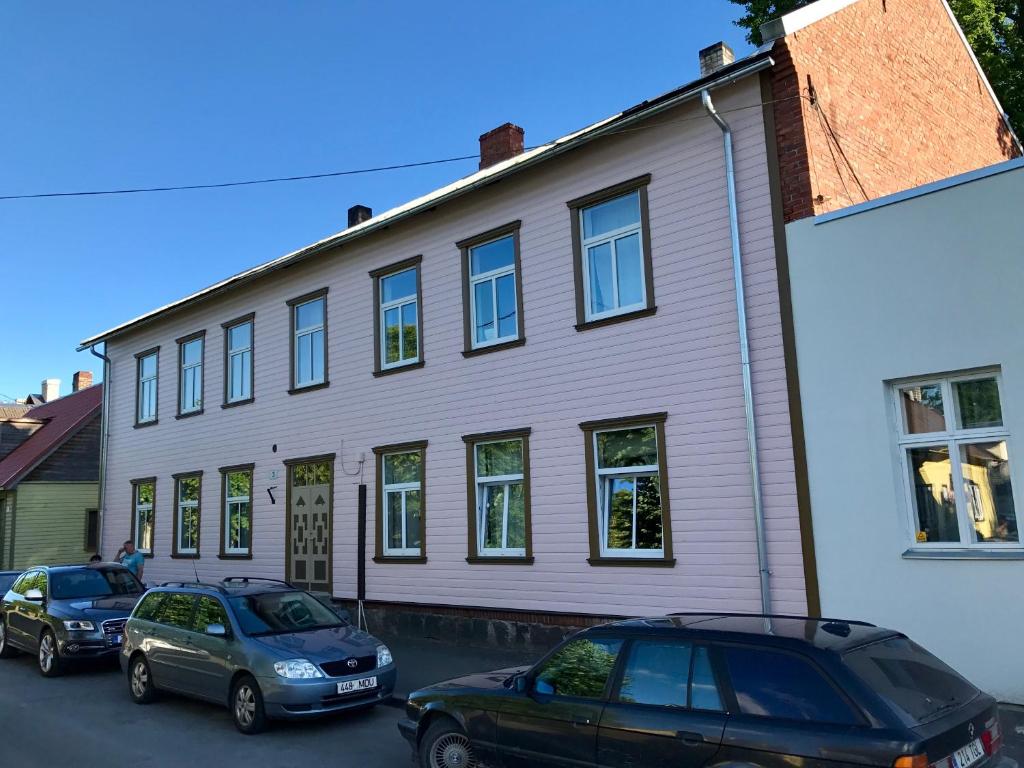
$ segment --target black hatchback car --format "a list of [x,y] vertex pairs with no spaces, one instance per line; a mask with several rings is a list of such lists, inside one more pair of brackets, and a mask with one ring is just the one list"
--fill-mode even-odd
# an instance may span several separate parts
[[525,766],[600,766],[610,768],[700,768],[706,765],[739,765],[769,768],[867,766],[894,768],[1015,768],[1016,763],[1000,754],[1002,742],[995,701],[902,634],[863,623],[805,618],[722,615],[676,615],[617,622],[586,630],[570,638],[529,669],[502,670],[449,681],[412,693],[399,728],[418,754],[419,765],[430,768],[471,768],[476,765]]

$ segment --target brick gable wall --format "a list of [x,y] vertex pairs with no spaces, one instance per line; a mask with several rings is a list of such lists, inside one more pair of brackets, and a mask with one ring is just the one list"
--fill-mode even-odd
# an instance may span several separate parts
[[772,54],[776,62],[772,77],[776,129],[785,222],[821,214],[1015,157],[1019,152],[941,0],[861,0],[775,43]]

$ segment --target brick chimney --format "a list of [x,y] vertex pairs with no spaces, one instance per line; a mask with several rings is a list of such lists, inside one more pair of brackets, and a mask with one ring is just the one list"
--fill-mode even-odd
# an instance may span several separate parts
[[524,151],[524,129],[511,123],[506,123],[479,137],[480,151],[479,169],[484,169],[520,154]]
[[50,402],[60,398],[60,379],[53,378],[43,379],[41,386],[41,392],[44,402]]
[[372,209],[363,205],[354,205],[348,209],[348,227],[350,228],[368,220],[373,217]]
[[735,55],[732,49],[726,44],[720,41],[699,51],[700,69],[700,73],[701,77],[706,77],[723,68],[731,64],[735,61]]
[[93,374],[89,371],[78,371],[73,374],[72,381],[72,389],[74,393],[93,385]]

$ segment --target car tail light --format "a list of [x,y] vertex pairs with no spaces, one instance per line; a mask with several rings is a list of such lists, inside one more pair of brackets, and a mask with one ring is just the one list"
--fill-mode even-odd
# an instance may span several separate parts
[[929,762],[926,754],[918,754],[916,755],[904,755],[899,757],[894,761],[893,768],[929,768]]
[[995,754],[1001,749],[1002,741],[1001,727],[997,718],[992,721],[987,730],[982,733],[981,738],[986,755],[990,756]]

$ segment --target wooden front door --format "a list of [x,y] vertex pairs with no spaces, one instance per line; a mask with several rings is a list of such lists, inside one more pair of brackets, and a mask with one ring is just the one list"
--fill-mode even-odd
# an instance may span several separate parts
[[288,492],[288,581],[298,587],[312,591],[331,592],[333,463],[329,461],[315,461],[289,465]]

